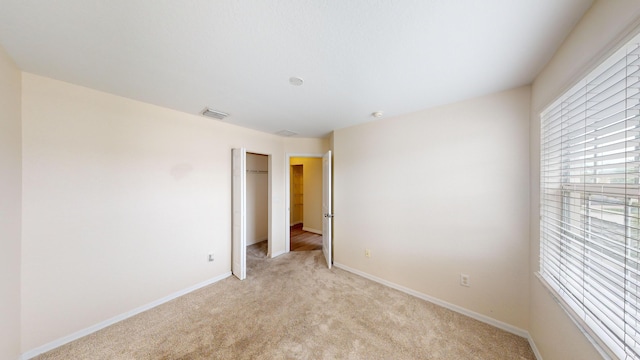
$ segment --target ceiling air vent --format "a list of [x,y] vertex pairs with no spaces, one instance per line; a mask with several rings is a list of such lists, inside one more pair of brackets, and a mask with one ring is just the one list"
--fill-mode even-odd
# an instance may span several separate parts
[[214,118],[220,120],[222,120],[228,116],[230,114],[215,110],[214,110],[207,108],[205,108],[201,114],[208,117]]
[[275,133],[276,134],[281,136],[290,137],[296,135],[297,135],[297,133],[289,130],[282,130]]

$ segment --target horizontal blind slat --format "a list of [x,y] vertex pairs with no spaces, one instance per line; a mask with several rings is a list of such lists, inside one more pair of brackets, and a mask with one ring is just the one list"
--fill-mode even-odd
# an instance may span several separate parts
[[628,354],[639,359],[637,352],[640,347],[640,219],[640,46],[635,42],[611,57],[541,113],[540,201],[541,229],[540,271],[542,275],[597,337],[620,358]]

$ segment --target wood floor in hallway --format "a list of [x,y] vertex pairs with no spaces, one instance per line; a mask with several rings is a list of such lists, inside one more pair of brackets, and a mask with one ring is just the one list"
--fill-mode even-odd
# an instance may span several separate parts
[[292,251],[301,251],[322,250],[322,235],[302,230],[303,226],[302,224],[298,224],[291,227],[290,240],[291,238],[290,249]]

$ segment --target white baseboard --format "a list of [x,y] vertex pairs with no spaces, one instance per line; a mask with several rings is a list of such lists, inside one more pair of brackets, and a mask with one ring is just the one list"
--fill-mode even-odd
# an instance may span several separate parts
[[145,305],[139,307],[132,310],[109,319],[51,342],[23,353],[20,359],[27,360],[46,352],[83,337],[114,324],[148,310],[184,295],[224,279],[232,275],[231,271],[179,291]]
[[543,360],[528,331],[519,328],[503,322],[447,302],[430,296],[400,285],[391,282],[352,268],[342,264],[334,262],[333,265],[336,267],[347,271],[392,288],[443,307],[469,317],[527,339],[528,340],[537,359]]
[[273,253],[268,256],[270,258],[274,258],[278,256],[282,255],[286,253],[286,251],[281,251],[279,252]]
[[303,227],[302,230],[305,231],[315,233],[321,235],[322,235],[322,230],[319,230],[307,227]]
[[533,339],[529,333],[527,338],[530,346],[537,360],[543,360],[543,359]]

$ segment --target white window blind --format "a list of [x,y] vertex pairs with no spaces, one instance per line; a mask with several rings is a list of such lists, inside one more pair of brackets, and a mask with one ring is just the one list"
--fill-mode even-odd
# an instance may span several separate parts
[[541,115],[541,262],[540,275],[576,320],[599,344],[606,354],[621,359],[640,359],[640,323],[639,302],[640,268],[639,264],[640,238],[640,50],[636,37],[545,110]]

